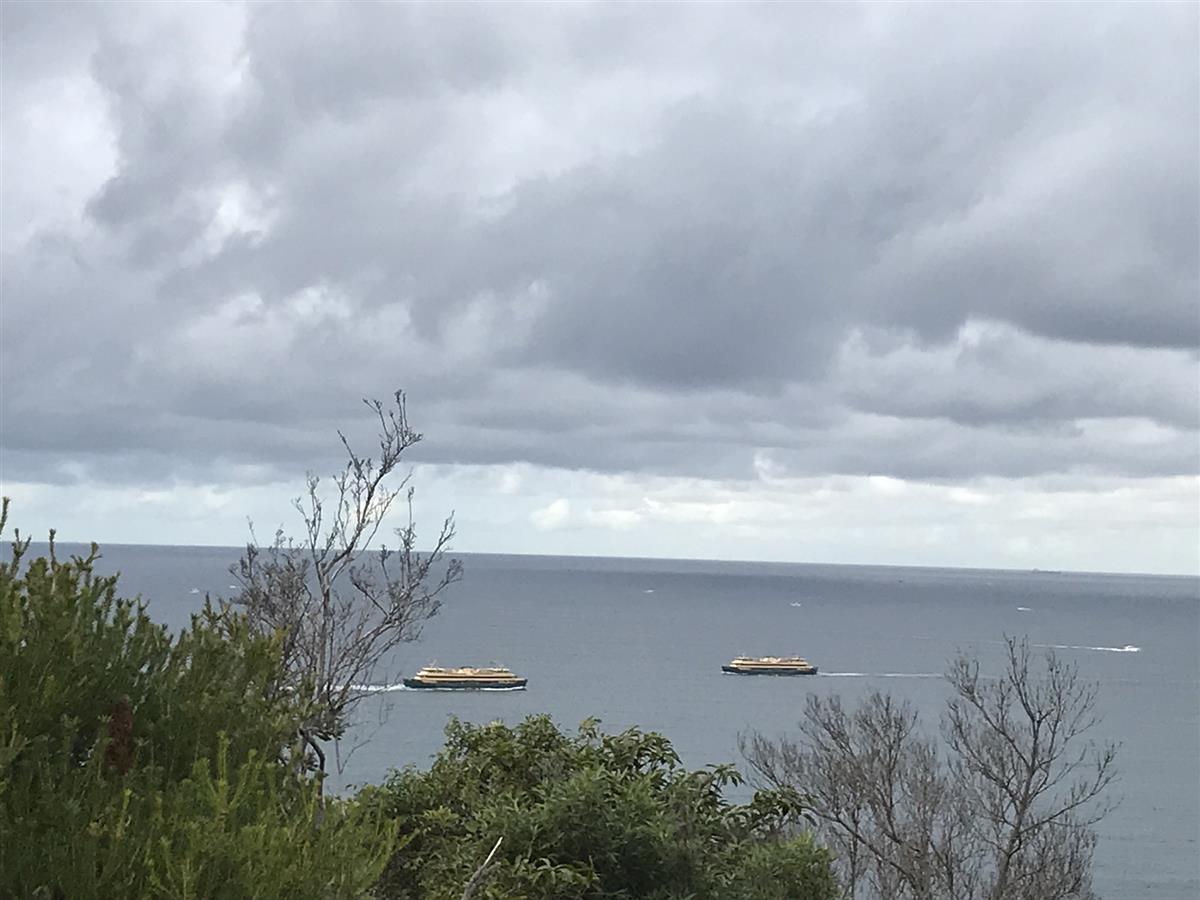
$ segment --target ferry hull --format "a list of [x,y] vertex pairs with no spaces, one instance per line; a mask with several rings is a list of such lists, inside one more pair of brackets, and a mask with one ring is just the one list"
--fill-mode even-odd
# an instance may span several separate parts
[[729,674],[748,675],[793,676],[804,675],[815,675],[818,671],[817,666],[799,667],[744,667],[724,665],[722,671]]
[[442,679],[435,681],[416,678],[405,678],[402,683],[406,688],[415,689],[446,690],[493,690],[506,689],[510,690],[525,689],[528,679],[509,679],[490,681],[479,679]]

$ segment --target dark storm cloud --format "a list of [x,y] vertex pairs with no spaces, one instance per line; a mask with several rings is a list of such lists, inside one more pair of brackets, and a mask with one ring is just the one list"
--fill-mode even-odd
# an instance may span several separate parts
[[[5,479],[215,480],[265,464],[286,472],[323,465],[336,428],[354,427],[356,397],[407,387],[429,461],[533,463],[604,470],[749,477],[759,449],[788,472],[898,475],[934,479],[1054,473],[1178,474],[1197,471],[1198,116],[1196,12],[1194,6],[626,6],[306,5],[225,6],[145,17],[120,4],[66,16],[64,6],[26,4],[4,18],[6,145],[37,119],[49,88],[74,77],[101,97],[113,164],[65,214],[5,152],[4,322]],[[17,230],[10,212],[29,196],[45,202],[33,211]]]

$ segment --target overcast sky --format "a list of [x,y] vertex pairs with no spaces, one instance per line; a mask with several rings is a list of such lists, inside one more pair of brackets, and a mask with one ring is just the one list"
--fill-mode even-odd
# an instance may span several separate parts
[[1197,4],[428,5],[3,3],[2,481],[22,530],[114,542],[239,544],[250,516],[261,529],[284,523],[307,470],[328,474],[338,465],[337,429],[366,446],[371,424],[358,399],[406,389],[411,420],[427,437],[413,457],[421,520],[457,510],[460,550],[1198,573],[1200,569],[1199,27]]

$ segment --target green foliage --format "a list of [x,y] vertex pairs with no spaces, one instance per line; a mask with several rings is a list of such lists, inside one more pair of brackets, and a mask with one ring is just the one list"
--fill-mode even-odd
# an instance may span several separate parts
[[686,771],[666,738],[633,729],[616,735],[600,733],[595,721],[584,722],[577,736],[564,735],[547,717],[538,715],[512,728],[499,723],[476,727],[452,720],[447,729],[447,744],[427,773],[408,769],[394,774],[383,788],[362,794],[362,801],[376,803],[397,822],[407,845],[391,859],[378,891],[391,900],[456,900],[499,836],[504,838],[496,865],[475,897],[568,900],[572,898],[644,898],[648,900],[824,900],[838,896],[827,853],[794,829],[798,805],[794,796],[761,791],[749,805],[732,805],[722,797],[723,788],[741,781],[732,766]]
[[794,828],[798,803],[785,792],[760,792],[747,806],[727,803],[722,791],[740,778],[732,766],[686,771],[665,737],[635,730],[609,736],[587,721],[576,735],[565,735],[543,716],[516,726],[450,724],[446,747],[428,773],[407,770],[350,801],[325,798],[296,735],[313,711],[288,679],[278,634],[264,633],[228,607],[207,605],[175,639],[149,620],[140,601],[119,598],[116,579],[95,574],[96,553],[63,561],[55,555],[52,535],[50,556],[26,561],[28,542],[15,542],[11,561],[0,566],[0,897],[81,898],[331,898],[377,896],[399,900],[458,900],[499,835],[505,841],[474,898],[548,900],[617,897],[656,900],[826,900],[836,895],[827,854]]
[[116,578],[95,575],[96,547],[87,558],[58,559],[51,543],[51,556],[25,561],[29,542],[16,541],[11,561],[0,567],[0,896],[82,898],[147,897],[355,897],[365,895],[392,851],[393,827],[361,804],[322,800],[319,781],[305,772],[290,744],[303,711],[290,692],[281,691],[280,652],[276,638],[257,635],[229,610],[208,605],[175,640],[149,620],[140,602],[118,598]]

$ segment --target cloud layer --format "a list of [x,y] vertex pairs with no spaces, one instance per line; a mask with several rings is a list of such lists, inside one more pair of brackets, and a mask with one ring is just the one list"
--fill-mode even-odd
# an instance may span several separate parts
[[[539,469],[762,486],[764,478],[887,477],[953,486],[983,479],[1069,478],[1082,491],[1104,479],[1174,479],[1200,470],[1198,359],[1200,93],[1197,9],[1193,5],[671,5],[255,4],[151,6],[12,4],[4,12],[3,442],[5,482],[126,487],[260,483],[328,465],[334,429],[354,427],[356,398],[405,387],[426,440],[419,459],[443,466],[528,464]],[[551,498],[532,522],[552,526],[571,508]]]

